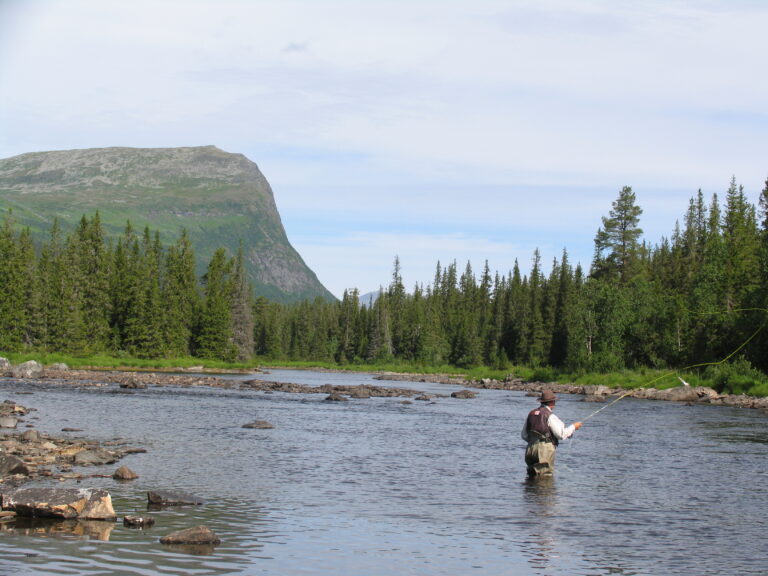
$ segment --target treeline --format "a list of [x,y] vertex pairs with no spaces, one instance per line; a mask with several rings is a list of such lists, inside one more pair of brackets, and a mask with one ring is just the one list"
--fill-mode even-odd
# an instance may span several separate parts
[[148,229],[138,236],[130,226],[116,243],[104,239],[98,215],[83,218],[79,227],[64,240],[55,224],[48,242],[36,250],[26,229],[17,234],[8,215],[0,237],[0,253],[5,271],[0,282],[0,349],[57,351],[79,354],[107,352],[149,357],[195,356],[229,360],[259,358],[347,363],[402,361],[427,366],[490,366],[502,369],[512,364],[555,368],[573,373],[622,369],[684,367],[737,359],[743,370],[768,370],[768,338],[762,328],[768,315],[768,182],[756,208],[733,179],[722,204],[717,195],[705,200],[700,190],[669,238],[652,245],[642,240],[641,210],[630,187],[623,188],[596,234],[594,258],[588,271],[571,264],[566,249],[546,273],[537,249],[528,274],[523,274],[517,262],[507,274],[450,265],[437,265],[432,283],[405,290],[396,258],[391,282],[371,305],[361,305],[357,290],[346,291],[341,301],[316,300],[290,306],[253,297],[244,275],[242,250],[233,258],[218,250],[200,281],[195,277],[195,259],[186,233],[166,249]]
[[8,213],[0,233],[0,258],[3,270],[0,276],[0,350],[60,352],[75,355],[90,355],[99,353],[128,354],[143,358],[194,356],[232,361],[249,359],[253,353],[253,335],[252,300],[244,269],[242,250],[232,259],[221,249],[217,251],[208,265],[206,274],[198,281],[195,271],[195,258],[187,233],[183,232],[175,243],[167,248],[147,229],[140,235],[128,224],[122,236],[115,242],[106,240],[98,212],[91,218],[84,216],[75,230],[64,239],[57,221],[52,225],[50,240],[37,249],[28,229],[15,233],[12,213]]

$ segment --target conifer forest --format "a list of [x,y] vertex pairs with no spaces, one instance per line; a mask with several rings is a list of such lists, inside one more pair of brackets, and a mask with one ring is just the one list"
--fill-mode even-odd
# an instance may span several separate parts
[[402,361],[421,366],[550,367],[574,373],[646,368],[679,368],[715,363],[725,358],[745,371],[768,373],[768,334],[762,328],[768,318],[768,183],[755,207],[734,178],[723,199],[695,194],[670,236],[651,244],[642,240],[641,209],[631,188],[622,188],[594,237],[594,257],[588,270],[570,262],[566,248],[549,266],[535,250],[526,274],[517,261],[505,273],[437,262],[432,284],[404,287],[397,257],[389,285],[381,288],[375,301],[362,306],[356,289],[345,292],[340,301],[318,300],[286,305],[253,296],[245,274],[242,250],[234,256],[218,249],[201,278],[195,276],[196,260],[185,231],[169,245],[161,244],[158,233],[134,230],[129,223],[118,239],[105,238],[98,213],[83,216],[78,227],[65,235],[55,222],[46,241],[36,243],[28,229],[17,229],[11,212],[5,215],[0,232],[0,352],[44,351],[83,355],[106,353],[150,358],[190,356],[231,361],[250,361],[257,359],[333,362],[341,364]]

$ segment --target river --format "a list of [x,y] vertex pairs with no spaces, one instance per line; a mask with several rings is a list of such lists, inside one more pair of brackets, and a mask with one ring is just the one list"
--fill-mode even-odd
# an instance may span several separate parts
[[[213,388],[152,388],[125,393],[116,387],[75,387],[0,379],[0,396],[37,409],[25,418],[40,431],[60,436],[62,427],[82,428],[81,436],[102,440],[125,438],[148,452],[127,456],[116,465],[82,468],[81,472],[110,474],[122,463],[141,475],[138,480],[123,484],[106,477],[64,482],[59,485],[102,487],[110,491],[117,515],[153,515],[157,524],[143,531],[105,522],[84,531],[76,525],[7,523],[0,533],[0,574],[161,574],[384,575],[654,575],[766,575],[768,566],[768,418],[757,410],[623,399],[589,420],[573,439],[560,443],[554,479],[533,483],[526,481],[520,427],[536,400],[514,391],[479,390],[475,399],[438,398],[428,403],[387,397],[324,403],[325,394],[270,393]],[[207,554],[169,548],[158,541],[163,534],[201,524],[208,525],[223,541]],[[383,384],[364,374],[276,370],[263,378],[303,384]],[[146,511],[147,490],[180,490],[207,499],[206,505]],[[583,402],[580,396],[560,396],[556,411],[567,423],[585,418],[602,405]],[[447,395],[460,388],[448,385],[397,382],[392,385]],[[253,420],[268,420],[275,428],[265,430],[241,428]]]

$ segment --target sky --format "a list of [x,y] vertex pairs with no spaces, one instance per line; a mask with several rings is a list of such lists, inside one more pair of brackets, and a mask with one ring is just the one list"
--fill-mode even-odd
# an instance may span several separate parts
[[545,271],[567,249],[569,261],[589,269],[597,231],[623,186],[631,186],[643,211],[639,224],[651,245],[671,235],[697,191],[723,198],[733,177],[755,204],[768,176],[768,93],[765,34],[768,29],[768,2],[757,0],[648,1],[596,0],[358,0],[0,0],[0,159],[33,151],[119,146],[162,147],[214,145],[254,160],[270,183],[289,239],[323,284],[336,296],[353,287],[364,293],[389,285],[396,256],[406,288],[432,283],[437,264],[456,262],[460,272],[469,262],[478,277],[487,261],[491,271],[506,275],[517,260],[523,273],[529,272],[537,248]]

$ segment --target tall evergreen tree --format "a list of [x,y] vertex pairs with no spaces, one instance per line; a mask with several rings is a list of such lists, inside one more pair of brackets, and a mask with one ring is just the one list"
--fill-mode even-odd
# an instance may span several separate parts
[[233,340],[232,327],[230,277],[232,270],[232,261],[227,259],[225,250],[221,247],[215,253],[208,265],[204,279],[204,301],[200,317],[200,325],[198,330],[196,352],[199,357],[225,360],[235,360],[237,353]]
[[620,192],[618,199],[614,201],[609,216],[602,218],[602,226],[598,231],[595,238],[595,255],[593,266],[592,275],[596,277],[616,278],[623,283],[631,277],[638,256],[639,240],[643,232],[639,225],[639,218],[642,213],[642,209],[636,205],[636,199],[631,187],[625,185]]
[[242,362],[246,362],[252,357],[254,349],[254,323],[252,305],[253,299],[245,268],[242,241],[233,265],[231,304],[231,309],[233,340],[234,345],[237,351],[237,359]]

